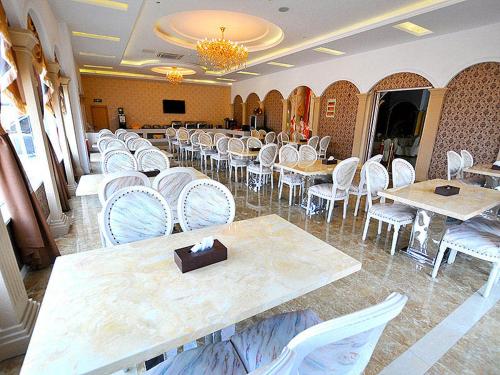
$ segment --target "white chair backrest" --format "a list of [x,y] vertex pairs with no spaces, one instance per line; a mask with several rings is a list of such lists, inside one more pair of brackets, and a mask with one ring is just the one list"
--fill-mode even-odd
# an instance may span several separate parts
[[128,144],[130,152],[131,151],[135,151],[141,148],[150,146],[151,148],[152,144],[149,140],[142,138],[132,138],[129,142]]
[[473,157],[471,153],[469,151],[465,150],[461,150],[461,155],[463,164],[462,166],[465,170],[465,168],[469,168],[473,166]]
[[[398,293],[392,293],[385,301],[374,306],[315,325],[303,331],[293,338],[283,350],[279,357],[264,369],[249,373],[258,373],[264,375],[298,374],[300,366],[305,358],[317,350],[330,359],[329,363],[334,359],[336,364],[328,368],[329,372],[337,374],[361,374],[369,362],[378,341],[388,322],[389,322],[400,314],[408,299],[407,297]],[[319,367],[310,370],[318,374],[323,373],[325,369]]]
[[280,163],[297,163],[299,160],[299,152],[294,146],[290,145],[285,145],[279,149],[279,159]]
[[[379,191],[387,189],[389,185],[389,175],[385,167],[381,163],[374,161],[368,161],[366,167],[366,176],[367,196],[369,207],[373,206],[372,205],[372,198],[377,196]],[[380,200],[383,201],[383,199]]]
[[107,129],[101,129],[100,131],[99,129],[98,136],[101,136],[105,134],[113,134],[111,130]]
[[406,186],[415,183],[415,171],[412,165],[407,161],[401,158],[397,158],[392,161],[392,174],[393,184],[393,188]]
[[209,179],[201,179],[190,182],[183,190],[180,195],[177,208],[177,212],[179,217],[179,223],[183,231],[187,231],[222,224],[230,223],[234,220],[235,212],[235,202],[233,196],[227,187],[217,181]]
[[454,178],[460,178],[463,167],[463,162],[462,158],[457,152],[453,151],[448,151],[447,154],[447,176],[448,180],[450,180]]
[[277,141],[279,146],[283,145],[284,143],[289,141],[289,137],[287,133],[281,132],[280,132],[277,137]]
[[105,151],[112,148],[113,149],[119,149],[128,150],[126,144],[122,141],[118,139],[111,139],[109,142],[108,141],[104,150]]
[[359,158],[355,157],[351,157],[340,162],[338,164],[335,168],[332,173],[332,177],[333,187],[332,185],[333,192],[333,196],[335,196],[335,190],[347,191],[351,185],[356,172],[359,161]]
[[309,145],[302,145],[299,150],[299,160],[302,161],[312,161],[317,160],[317,154],[316,149]]
[[124,132],[121,132],[117,134],[117,138],[123,141],[125,140],[125,136],[128,134],[125,130]]
[[197,177],[193,169],[181,167],[175,167],[163,171],[154,178],[152,185],[153,189],[157,190],[165,199],[168,203],[172,210],[174,223],[178,221],[177,208],[178,199],[182,191],[187,184],[197,179]]
[[176,130],[172,127],[168,127],[170,128],[167,128],[165,133],[167,138],[175,138],[176,134]]
[[109,197],[100,215],[101,232],[108,242],[114,245],[126,243],[157,237],[168,235],[172,232],[173,222],[171,209],[165,199],[156,191],[151,188],[142,186],[133,186],[125,188],[119,190]]
[[211,149],[212,147],[212,138],[209,134],[205,133],[200,133],[198,137],[198,142],[202,149]]
[[125,171],[123,172],[119,172],[108,174],[100,184],[98,194],[101,205],[104,206],[107,200],[112,194],[121,189],[126,187],[133,186],[143,186],[150,187],[151,185],[150,181],[147,176],[139,172],[133,171]]
[[217,144],[218,140],[222,138],[226,138],[226,135],[222,133],[215,133],[214,136],[214,144]]
[[293,133],[292,137],[291,137],[293,142],[297,143],[300,142],[301,139],[303,139],[303,135],[297,131]]
[[137,161],[133,155],[127,150],[113,150],[103,155],[102,165],[102,169],[103,173],[111,173],[123,171],[135,171],[138,169],[138,165]]
[[331,138],[330,136],[324,136],[319,142],[319,152],[325,154],[328,148]]
[[198,131],[194,131],[190,136],[190,141],[192,146],[198,146],[199,138],[199,137],[201,133]]
[[147,148],[142,150],[137,157],[138,166],[139,170],[144,171],[150,171],[157,170],[162,171],[170,167],[170,163],[168,158],[164,152],[157,148]]
[[102,153],[106,150],[108,143],[116,139],[112,137],[101,137],[97,142],[97,146],[100,152]]
[[381,161],[383,157],[383,155],[382,154],[378,154],[374,156],[369,159],[368,160],[368,161],[372,161],[381,162]]
[[247,148],[262,148],[262,142],[257,138],[253,137],[249,137],[247,140]]
[[360,190],[361,191],[366,188],[366,168],[369,162],[371,161],[380,163],[381,159],[382,159],[382,155],[379,154],[374,156],[366,161],[363,165],[360,172],[359,188]]
[[219,138],[216,143],[216,148],[219,155],[223,156],[227,155],[228,151],[228,146],[230,138],[226,137],[221,137],[223,138]]
[[187,142],[189,139],[189,132],[184,128],[179,128],[177,131],[176,136],[178,141],[183,142]]
[[[245,151],[245,146],[242,140],[237,138],[230,138],[228,144],[228,151],[236,152],[241,153]],[[235,157],[230,153],[229,152],[229,157],[231,158]]]
[[276,133],[272,131],[265,135],[265,140],[264,138],[265,144],[275,143],[274,142],[276,138]]
[[308,141],[308,145],[312,146],[316,150],[319,143],[319,136],[312,136]]
[[126,130],[122,128],[117,128],[119,129],[116,129],[114,134],[116,135],[114,136],[117,136],[122,133],[126,133],[127,132]]
[[134,132],[127,132],[126,134],[125,132],[124,138],[125,139],[123,139],[126,144],[127,142],[127,140],[133,138],[140,138],[140,135]]
[[276,144],[271,143],[264,146],[260,150],[258,155],[258,159],[260,162],[261,167],[267,167],[272,168],[276,159],[278,148]]

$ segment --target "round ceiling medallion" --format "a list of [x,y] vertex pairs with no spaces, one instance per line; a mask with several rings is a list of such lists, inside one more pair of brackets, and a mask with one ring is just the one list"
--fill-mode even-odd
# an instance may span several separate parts
[[154,31],[157,36],[170,43],[187,48],[196,49],[196,45],[197,41],[207,38],[220,38],[220,27],[225,27],[224,35],[227,39],[244,45],[250,52],[264,50],[277,45],[283,40],[284,34],[280,27],[262,18],[242,13],[216,10],[198,10],[172,14],[161,18],[155,24]]
[[158,66],[156,67],[151,68],[152,72],[159,73],[165,75],[175,70],[183,76],[196,74],[195,70],[178,66]]

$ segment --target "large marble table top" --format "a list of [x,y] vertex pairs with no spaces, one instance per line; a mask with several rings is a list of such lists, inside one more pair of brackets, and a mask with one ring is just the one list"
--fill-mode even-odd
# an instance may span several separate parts
[[[41,374],[106,373],[133,366],[142,361],[206,335],[305,294],[361,269],[361,263],[275,214],[222,225],[108,248],[62,256],[56,259],[37,321],[24,361],[21,374]],[[193,244],[211,234],[228,248],[228,260],[183,275],[173,261],[173,249]]]
[[492,163],[490,164],[473,165],[472,167],[464,169],[464,172],[478,174],[482,175],[495,177],[500,178],[500,170],[493,170],[492,167]]
[[306,176],[331,174],[338,164],[331,164],[330,165],[322,164],[322,160],[316,160],[314,161],[303,161],[295,163],[275,163],[275,167],[279,168],[299,174]]
[[231,153],[233,155],[241,157],[257,157],[259,153],[259,151],[255,151],[245,150],[241,152],[231,151],[228,152]]
[[[415,183],[405,187],[388,189],[379,193],[380,196],[418,208],[423,209],[464,221],[469,219],[497,206],[500,205],[500,191],[465,184],[454,180],[450,181],[442,179],[434,179]],[[452,196],[442,196],[434,193],[435,187],[445,185],[449,185],[456,186],[460,188],[459,194]]]
[[[99,191],[99,186],[106,176],[106,174],[90,174],[88,175],[84,175],[80,178],[75,194],[77,196],[82,196],[97,195]],[[193,170],[199,179],[205,178],[209,178],[208,176],[199,171],[191,167],[187,167]],[[154,179],[154,177],[149,177],[151,183]]]

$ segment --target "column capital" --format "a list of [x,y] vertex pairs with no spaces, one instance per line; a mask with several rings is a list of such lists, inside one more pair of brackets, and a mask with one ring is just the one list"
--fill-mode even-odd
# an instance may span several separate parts
[[320,102],[321,98],[320,96],[313,96],[315,97],[311,97],[311,100],[314,101],[312,102],[316,104]]
[[47,62],[46,67],[47,65],[47,72],[55,74],[59,74],[60,70],[60,64],[56,62]]
[[65,76],[61,76],[59,79],[59,80],[61,84],[61,85],[66,86],[68,85],[71,79],[70,78]]
[[17,52],[23,52],[31,54],[33,57],[33,49],[38,42],[38,41],[34,35],[30,30],[18,28],[9,28],[9,32],[13,48]]

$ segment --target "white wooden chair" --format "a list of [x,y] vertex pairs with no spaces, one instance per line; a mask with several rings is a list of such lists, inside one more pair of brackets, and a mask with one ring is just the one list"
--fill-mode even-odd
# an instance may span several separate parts
[[216,145],[219,139],[224,138],[226,138],[226,135],[222,133],[215,133],[213,136],[213,143]]
[[128,132],[123,135],[123,140],[128,146],[127,141],[133,138],[140,138],[140,135],[134,132]]
[[415,209],[405,205],[397,203],[385,204],[385,198],[380,198],[380,203],[372,204],[373,197],[378,195],[378,192],[387,189],[389,184],[389,176],[385,167],[381,164],[374,161],[367,162],[366,173],[367,195],[369,208],[366,219],[362,238],[363,242],[367,237],[370,221],[373,218],[379,221],[378,231],[380,235],[383,221],[391,226],[394,226],[394,230],[391,248],[391,255],[394,255],[397,243],[400,228],[405,225],[412,224],[415,218]]
[[319,142],[319,136],[312,136],[308,141],[308,143],[307,144],[312,147],[316,150],[318,146]]
[[118,139],[111,139],[111,140],[107,142],[104,152],[110,149],[121,149],[129,151],[125,143],[122,141]]
[[209,179],[198,179],[187,184],[181,192],[178,202],[177,210],[179,218],[179,223],[183,231],[188,231],[217,225],[230,223],[234,220],[235,212],[235,202],[233,196],[227,187],[217,181]]
[[325,199],[327,202],[328,213],[327,222],[330,223],[335,201],[343,201],[343,219],[345,219],[347,211],[349,198],[349,189],[352,183],[360,158],[352,157],[339,162],[332,173],[332,183],[324,183],[311,186],[308,190],[308,201],[306,213],[311,216],[310,207],[312,196],[316,196],[321,199]]
[[274,185],[273,167],[276,158],[278,149],[276,144],[271,143],[263,146],[259,152],[258,156],[259,164],[254,164],[252,163],[247,166],[246,181],[248,186],[250,174],[257,175],[259,180],[257,189],[260,191],[263,184],[267,179],[267,177],[270,177],[271,183],[271,189]]
[[393,188],[401,187],[409,185],[415,183],[415,170],[411,164],[407,161],[401,158],[397,158],[392,161],[392,184]]
[[191,168],[175,167],[163,171],[154,178],[152,185],[153,189],[157,190],[166,200],[171,208],[174,223],[179,223],[177,209],[178,200],[181,192],[187,184],[197,179],[195,172]]
[[277,142],[279,147],[281,147],[287,143],[289,142],[289,138],[288,134],[284,132],[280,132],[277,137]]
[[118,139],[122,140],[123,142],[125,139],[126,134],[128,134],[128,132],[126,131],[122,132],[121,132],[116,135]]
[[470,185],[482,187],[484,186],[486,182],[486,178],[483,176],[474,176],[465,178],[463,175],[464,175],[464,170],[473,166],[474,164],[474,160],[472,155],[469,151],[465,150],[461,150],[460,154],[462,159],[462,177],[461,181],[465,183]]
[[102,137],[98,139],[97,143],[97,147],[100,153],[104,153],[105,149],[106,150],[108,143],[116,139],[117,138],[111,137]]
[[[357,216],[359,209],[360,201],[362,196],[366,196],[367,192],[366,183],[366,168],[368,161],[373,161],[380,162],[382,158],[381,154],[374,156],[364,163],[361,169],[360,174],[360,179],[359,184],[352,183],[348,194],[356,196],[356,201],[354,213],[354,216]],[[366,200],[365,205],[365,213],[368,208],[368,200]]]
[[133,186],[141,186],[150,187],[151,185],[150,181],[148,177],[142,173],[135,171],[125,171],[121,172],[117,172],[106,175],[102,182],[100,183],[99,188],[98,195],[101,205],[104,206],[108,198],[115,192],[123,188]]
[[201,159],[201,167],[207,169],[207,159],[211,157],[213,155],[217,154],[217,150],[214,150],[212,137],[207,133],[200,133],[199,136],[200,155]]
[[321,139],[319,143],[319,148],[318,155],[319,159],[325,159],[327,154],[328,147],[331,140],[331,138],[330,136],[326,136],[322,138]]
[[262,148],[262,142],[257,138],[252,136],[246,139],[246,145],[247,149],[254,148]]
[[496,218],[492,220],[479,216],[447,229],[442,239],[432,274],[433,279],[436,277],[445,252],[449,248],[451,252],[448,258],[448,264],[452,264],[455,260],[457,252],[460,252],[476,258],[491,262],[492,266],[487,283],[482,293],[485,298],[488,297],[494,284],[498,281],[500,266],[500,221]]
[[127,132],[126,130],[122,128],[117,128],[119,129],[116,129],[114,133],[116,137],[117,136],[118,138],[118,135],[123,133],[123,134]]
[[447,176],[448,180],[457,179],[462,178],[463,162],[462,157],[456,152],[451,150],[447,152]]
[[186,128],[179,128],[177,131],[175,145],[177,148],[178,153],[181,160],[187,158],[187,153],[184,151],[190,146],[189,141],[190,140],[189,133]]
[[129,142],[128,144],[130,152],[131,151],[135,151],[141,148],[147,147],[151,147],[153,146],[151,142],[149,140],[142,138],[132,138]]
[[224,136],[224,137],[218,139],[216,143],[216,151],[218,151],[214,154],[210,155],[211,159],[211,168],[213,171],[213,160],[217,160],[217,172],[219,171],[220,163],[223,162],[226,164],[226,169],[227,169],[229,165],[229,161],[228,146],[230,138]]
[[173,152],[173,143],[175,140],[176,136],[176,132],[175,128],[171,127],[168,127],[165,132],[165,137],[167,141],[168,144],[168,148],[169,152]]
[[101,169],[103,173],[111,173],[123,171],[138,171],[138,164],[136,158],[127,150],[113,150],[103,155],[102,164]]
[[362,310],[323,322],[312,310],[298,311],[275,315],[260,322],[231,337],[230,340],[208,345],[187,351],[158,365],[145,374],[150,375],[158,375],[162,374],[177,375],[188,373],[193,374],[202,374],[208,369],[214,374],[222,375],[237,374],[268,375],[325,374],[360,374],[364,371],[387,324],[401,313],[408,299],[406,296],[393,292],[385,301]]
[[299,161],[314,161],[318,159],[318,155],[316,151],[312,146],[308,145],[301,145],[299,149]]
[[115,245],[133,242],[155,237],[169,235],[172,231],[173,226],[172,213],[167,201],[158,192],[151,188],[142,186],[134,186],[121,189],[110,196],[100,214],[99,222],[102,234],[105,239],[107,244]]
[[240,153],[245,151],[245,146],[242,140],[237,138],[231,138],[228,143],[229,160],[230,176],[230,181],[232,176],[232,170],[235,169],[235,182],[238,182],[238,169],[241,169],[241,174],[243,179],[243,169],[247,167],[247,161],[231,153],[231,151],[236,152],[240,152]]
[[272,131],[265,135],[264,142],[266,144],[274,143],[276,138],[276,133]]
[[[287,185],[289,188],[289,204],[291,207],[293,199],[295,196],[295,188],[298,187],[300,188],[299,192],[299,196],[303,195],[302,194],[303,186],[304,182],[301,176],[292,172],[287,172],[281,168],[280,170],[279,187],[279,195],[278,199],[281,199],[283,187],[283,185]],[[290,145],[285,145],[279,149],[279,163],[298,163],[299,159],[299,153],[295,147]]]
[[111,130],[107,129],[101,129],[100,131],[99,129],[97,136],[98,134],[98,138],[99,137],[106,134],[113,135],[113,132]]
[[157,148],[150,147],[142,149],[139,153],[136,158],[138,162],[138,166],[139,170],[144,171],[152,171],[157,170],[162,171],[170,167],[170,162],[168,157],[164,152]]
[[190,145],[189,145],[185,148],[186,158],[187,160],[189,152],[191,155],[191,160],[193,163],[195,154],[199,154],[200,152],[199,137],[201,133],[197,131],[196,131],[191,134],[190,139]]

